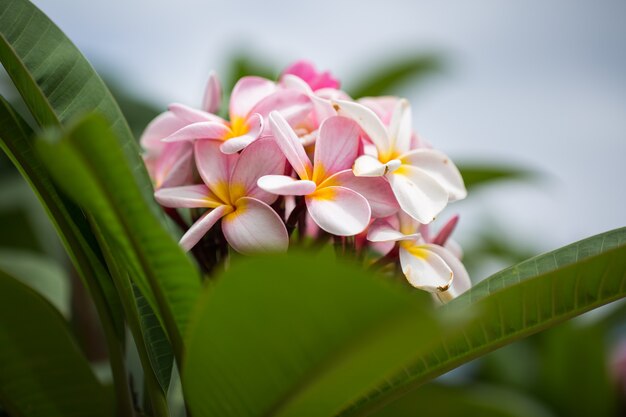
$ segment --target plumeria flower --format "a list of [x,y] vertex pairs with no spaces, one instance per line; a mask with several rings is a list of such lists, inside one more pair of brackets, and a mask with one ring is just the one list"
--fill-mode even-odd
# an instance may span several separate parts
[[221,152],[219,141],[198,141],[194,143],[196,165],[204,184],[159,189],[155,194],[156,200],[165,207],[182,208],[208,208],[207,212],[201,216],[181,238],[180,245],[186,250],[190,250],[220,219],[223,233],[229,245],[242,254],[263,251],[285,251],[288,246],[288,235],[282,219],[270,206],[278,197],[263,190],[257,186],[257,179],[262,175],[284,173],[286,162],[281,151],[271,138],[262,138],[250,145],[240,154],[227,155]]
[[[209,112],[198,111],[182,105],[172,105],[169,109],[180,117],[192,121],[189,125],[182,128],[165,139],[166,142],[186,141],[202,139],[219,142],[222,153],[231,154],[239,152],[259,137],[263,131],[264,125],[264,118],[272,111],[279,111],[288,119],[294,123],[305,117],[310,111],[311,104],[309,98],[300,92],[283,88],[271,81],[260,77],[251,76],[241,78],[235,86],[232,92],[229,105],[229,122]],[[216,98],[217,94],[211,92],[204,95]],[[218,87],[212,87],[213,91]]]
[[433,149],[411,149],[412,132],[410,106],[406,100],[400,99],[396,105],[388,127],[386,127],[373,111],[359,103],[341,100],[335,100],[333,104],[338,114],[351,118],[357,122],[370,139],[375,148],[375,153],[362,155],[355,162],[353,169],[355,176],[383,176],[388,180],[402,210],[421,223],[428,224],[441,212],[448,202],[464,198],[466,191],[461,175],[456,167],[446,155]]
[[410,284],[416,288],[432,293],[442,302],[446,302],[466,291],[471,285],[468,273],[458,257],[445,246],[446,242],[454,227],[458,218],[453,218],[434,239],[428,240],[419,232],[421,225],[406,214],[399,213],[399,227],[394,226],[388,219],[377,219],[368,230],[367,239],[372,242],[397,242],[399,246],[399,257],[402,270]]
[[372,210],[368,201],[359,191],[368,195],[377,210],[394,210],[393,201],[384,201],[393,195],[385,192],[384,183],[369,182],[365,184],[354,177],[350,169],[358,151],[359,128],[352,120],[342,117],[331,117],[323,122],[315,149],[313,165],[294,131],[278,112],[271,112],[269,119],[276,142],[293,168],[299,179],[283,175],[267,175],[260,178],[258,182],[259,187],[271,193],[287,196],[305,196],[305,202],[309,215],[318,226],[329,233],[340,236],[349,236],[358,234],[366,228],[370,220]]
[[310,62],[306,60],[299,60],[289,66],[283,71],[282,75],[294,75],[301,79],[314,91],[326,88],[335,89],[339,89],[341,83],[327,71],[321,72],[317,71],[316,67]]

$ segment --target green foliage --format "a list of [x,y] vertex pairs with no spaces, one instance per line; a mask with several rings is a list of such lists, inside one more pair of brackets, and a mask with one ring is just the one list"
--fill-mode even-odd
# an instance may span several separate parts
[[460,163],[458,166],[464,181],[465,185],[468,190],[472,190],[480,186],[489,185],[494,182],[508,180],[529,180],[538,176],[534,173],[523,169],[515,168],[508,166],[497,166],[487,163],[478,164]]
[[0,270],[0,292],[2,299],[0,306],[0,405],[12,415],[34,417],[65,417],[69,416],[94,417],[112,417],[114,408],[111,393],[97,381],[88,363],[73,339],[65,321],[52,305],[25,285]]

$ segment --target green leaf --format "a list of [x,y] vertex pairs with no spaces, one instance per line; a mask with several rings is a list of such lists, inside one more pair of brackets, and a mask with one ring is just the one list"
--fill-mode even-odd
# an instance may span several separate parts
[[492,417],[549,417],[553,415],[541,405],[519,393],[499,387],[479,384],[473,384],[469,386],[460,386],[432,383],[424,386],[377,412],[370,415],[374,417],[412,417],[416,416],[439,417],[464,417],[469,416]]
[[161,320],[165,327],[179,360],[182,355],[182,335],[185,331],[191,310],[200,291],[200,281],[196,270],[156,217],[151,213],[136,184],[128,179],[133,175],[119,147],[110,145],[115,142],[114,135],[105,119],[97,115],[91,115],[83,119],[63,136],[53,135],[37,143],[38,153],[56,181],[96,222],[108,241],[115,259],[119,259]]
[[0,306],[0,404],[12,415],[31,417],[60,417],[75,416],[112,417],[114,413],[113,401],[109,391],[98,382],[76,343],[72,338],[66,323],[57,310],[39,295],[26,286],[0,270],[0,292],[2,299]]
[[[19,91],[25,103],[40,126],[60,126],[77,117],[95,111],[106,117],[115,133],[111,139],[117,141],[124,151],[124,155],[131,168],[129,179],[134,179],[139,186],[145,201],[151,201],[152,186],[139,152],[139,147],[130,130],[117,104],[103,82],[89,63],[75,46],[52,21],[28,0],[0,0],[0,60]],[[149,207],[158,216],[158,207],[154,204]]]
[[477,164],[462,163],[457,164],[463,178],[465,185],[468,190],[500,181],[515,180],[529,180],[537,176],[529,171],[517,168],[512,168],[508,166],[496,166],[488,164]]
[[187,338],[188,355],[182,370],[183,388],[189,409],[194,416],[333,416],[351,401],[386,380],[411,358],[415,349],[427,342],[426,336],[437,335],[437,324],[426,309],[423,294],[393,286],[359,267],[338,262],[331,255],[291,252],[286,255],[277,255],[237,260],[202,296]]
[[347,88],[348,93],[353,97],[358,98],[369,96],[378,96],[394,93],[400,87],[410,81],[416,81],[441,70],[442,66],[441,60],[438,56],[425,54],[426,55],[419,55],[387,60],[388,64],[379,67],[364,74],[361,82]]
[[626,227],[589,238],[546,254],[535,257],[495,274],[447,305],[440,313],[449,317],[472,317],[468,323],[451,328],[439,343],[426,350],[416,350],[416,361],[395,378],[393,383],[382,386],[345,411],[343,415],[365,415],[398,398],[412,389],[458,366],[507,344],[553,326],[577,315],[626,296]]

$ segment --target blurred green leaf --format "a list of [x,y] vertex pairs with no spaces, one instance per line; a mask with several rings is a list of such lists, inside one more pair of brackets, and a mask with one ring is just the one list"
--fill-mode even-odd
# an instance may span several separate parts
[[553,416],[546,408],[522,394],[499,387],[475,384],[457,386],[432,383],[419,388],[395,402],[372,414],[371,417],[412,417],[416,416],[439,417],[465,417],[469,416],[492,417],[548,417]]
[[119,106],[134,136],[139,138],[149,122],[153,120],[161,111],[158,107],[153,104],[141,99],[113,81],[105,78],[108,87]]
[[0,269],[29,286],[40,294],[56,307],[65,318],[69,318],[70,312],[70,287],[69,278],[63,268],[57,263],[45,257],[28,252],[14,250],[2,249],[0,252]]
[[496,166],[488,164],[477,164],[461,163],[457,165],[460,171],[466,186],[468,190],[476,188],[480,186],[489,185],[494,182],[513,180],[527,180],[536,178],[537,174],[527,170],[505,166]]
[[96,379],[87,361],[72,338],[66,323],[57,310],[39,295],[4,272],[0,270],[0,292],[2,299],[0,306],[0,404],[12,415],[28,417],[58,417],[75,416],[112,417],[114,413],[113,400],[109,390],[105,389]]
[[115,141],[113,132],[104,118],[97,115],[89,115],[77,124],[65,135],[51,134],[37,143],[38,154],[60,186],[95,220],[110,248],[115,259],[123,263],[126,273],[130,275],[161,320],[165,327],[178,359],[182,356],[182,335],[186,329],[190,314],[200,290],[200,280],[194,267],[156,217],[151,213],[136,184],[128,180],[132,173],[119,147],[111,146]]
[[546,329],[575,316],[626,296],[626,227],[589,238],[549,253],[537,256],[498,273],[480,283],[466,293],[449,303],[441,312],[450,318],[471,317],[469,323],[451,327],[441,340],[430,348],[415,354],[419,359],[394,378],[393,382],[381,386],[347,410],[343,415],[364,415],[400,397],[419,385],[484,354],[519,339]]
[[[151,182],[139,153],[139,147],[130,130],[117,104],[103,82],[82,54],[52,21],[28,0],[0,0],[0,60],[19,91],[25,103],[40,126],[58,126],[66,123],[72,119],[93,111],[97,111],[106,117],[116,134],[111,138],[123,149],[125,158],[131,168],[131,175],[127,179],[137,183],[146,202],[152,199],[152,187]],[[155,204],[150,207],[154,214],[160,215],[160,211]]]
[[182,371],[184,394],[193,416],[327,416],[334,415],[351,401],[384,381],[415,355],[414,351],[438,334],[436,323],[424,303],[423,294],[390,285],[358,266],[337,262],[332,255],[292,252],[288,254],[239,259],[203,294],[187,336],[188,355]]
[[347,87],[346,90],[352,97],[357,98],[372,96],[377,96],[393,94],[410,81],[414,83],[434,73],[441,71],[443,65],[441,59],[437,55],[429,54],[424,54],[420,55],[406,56],[385,60],[386,64],[370,70],[361,76],[362,81]]

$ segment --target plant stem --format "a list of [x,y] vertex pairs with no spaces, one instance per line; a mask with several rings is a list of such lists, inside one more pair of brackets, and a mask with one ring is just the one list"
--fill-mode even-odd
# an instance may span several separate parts
[[[306,207],[304,197],[298,196],[296,199],[296,205],[293,210],[290,214],[287,220],[286,225],[287,232],[290,237],[297,224],[300,217],[304,211]],[[304,231],[300,230],[300,234]]]

